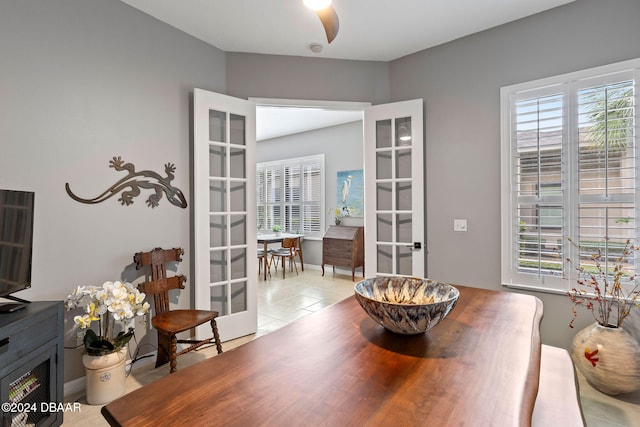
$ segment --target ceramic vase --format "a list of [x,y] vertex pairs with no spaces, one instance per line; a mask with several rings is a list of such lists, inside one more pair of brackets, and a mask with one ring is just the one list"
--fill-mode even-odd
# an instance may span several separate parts
[[101,356],[83,355],[82,361],[86,371],[86,395],[88,404],[93,405],[100,405],[108,403],[123,395],[125,391],[125,381],[126,377],[125,373],[126,347],[123,347],[120,351]]
[[622,328],[605,327],[595,323],[578,332],[573,339],[572,348],[572,358],[577,368],[594,388],[608,395],[617,395],[632,392],[640,389],[640,346],[637,340]]

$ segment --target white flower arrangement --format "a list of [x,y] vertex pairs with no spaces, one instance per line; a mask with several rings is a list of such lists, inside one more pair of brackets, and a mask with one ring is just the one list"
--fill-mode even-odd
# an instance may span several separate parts
[[[113,282],[107,281],[101,287],[89,286],[79,286],[64,300],[67,311],[80,306],[84,299],[89,299],[85,306],[85,314],[74,316],[74,323],[81,329],[87,329],[84,338],[84,346],[89,355],[103,355],[118,351],[130,340],[133,335],[134,331],[130,324],[135,316],[145,315],[149,310],[149,303],[145,301],[145,294],[141,292],[130,283],[117,281]],[[98,333],[89,328],[93,322],[98,322]],[[116,332],[116,323],[121,323],[121,328]]]
[[330,208],[328,209],[328,213],[332,213],[333,211],[334,217],[334,221],[336,225],[340,225],[344,217],[348,217],[351,216],[352,207],[343,206],[342,207]]

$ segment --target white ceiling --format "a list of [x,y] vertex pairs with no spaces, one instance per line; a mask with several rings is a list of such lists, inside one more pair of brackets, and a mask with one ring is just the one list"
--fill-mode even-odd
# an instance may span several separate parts
[[256,110],[256,140],[259,141],[283,136],[337,125],[362,120],[363,114],[361,110],[337,110],[317,108],[283,107],[263,106],[258,106]]
[[[121,0],[126,3],[152,16],[224,51],[359,60],[388,61],[568,3],[576,0],[345,0],[334,0],[333,4],[340,21],[338,36],[328,45],[322,25],[315,12],[305,7],[301,0]],[[320,123],[312,124],[318,109],[299,112],[280,110],[278,120],[258,116],[258,140],[317,128],[352,121],[349,117],[340,118],[336,111],[326,111],[319,116]],[[267,130],[266,126],[279,126],[304,123],[310,124],[305,128]],[[321,43],[324,49],[319,53],[312,53],[309,48],[310,43]],[[285,120],[281,118],[284,113],[298,114]],[[331,117],[337,121],[328,121]]]
[[[340,26],[336,39],[328,46],[323,28],[315,12],[305,7],[302,0],[121,0],[125,3],[227,52],[243,52],[363,60],[389,61],[431,47],[574,1],[570,0],[350,0],[333,0],[333,6],[339,18]],[[309,43],[319,42],[325,47],[321,53],[315,54],[309,50]]]

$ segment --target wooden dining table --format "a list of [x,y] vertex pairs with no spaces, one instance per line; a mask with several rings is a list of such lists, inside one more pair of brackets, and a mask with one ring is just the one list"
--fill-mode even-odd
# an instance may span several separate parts
[[263,244],[264,250],[264,261],[263,259],[264,266],[263,270],[264,280],[266,280],[267,276],[267,269],[269,265],[267,256],[268,252],[268,245],[274,243],[282,242],[286,238],[293,238],[297,240],[297,254],[299,255],[301,266],[302,271],[304,271],[304,266],[302,246],[302,240],[304,236],[303,234],[291,233],[282,232],[284,233],[258,234],[257,238],[257,242]]
[[434,328],[423,334],[408,336],[388,332],[366,315],[353,296],[234,349],[183,369],[125,395],[102,408],[103,415],[112,426],[185,425],[194,426],[485,426],[530,426],[538,387],[541,347],[539,329],[543,304],[534,296],[458,286],[460,293],[459,301],[449,316]]

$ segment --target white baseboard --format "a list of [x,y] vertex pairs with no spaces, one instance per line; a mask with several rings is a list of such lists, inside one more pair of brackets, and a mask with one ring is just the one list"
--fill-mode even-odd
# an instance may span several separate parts
[[86,377],[84,376],[75,379],[64,384],[64,397],[66,398],[81,392],[85,390],[86,386]]

